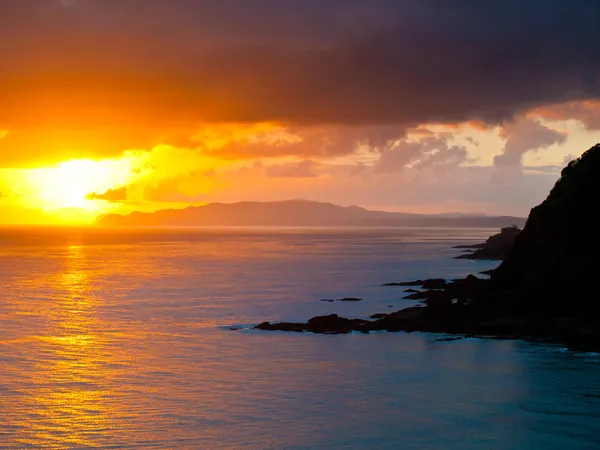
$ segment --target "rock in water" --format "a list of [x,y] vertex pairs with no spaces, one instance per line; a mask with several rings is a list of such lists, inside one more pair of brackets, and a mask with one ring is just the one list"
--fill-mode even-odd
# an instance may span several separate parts
[[319,301],[324,302],[332,303],[335,302],[358,302],[363,300],[361,298],[349,297],[343,297],[345,298],[337,299],[322,299]]
[[519,293],[521,306],[541,313],[539,306],[543,307],[545,313],[560,314],[570,311],[576,314],[597,313],[595,292],[597,288],[598,260],[600,253],[600,231],[598,225],[600,214],[600,144],[597,144],[562,170],[561,176],[544,202],[532,210],[523,231],[517,237],[513,248],[505,260],[492,275],[492,283],[502,289],[509,289]]
[[368,326],[371,322],[365,320],[355,319],[348,319],[340,317],[334,313],[330,315],[313,317],[306,323],[293,323],[285,322],[272,324],[268,322],[264,322],[254,327],[257,329],[271,331],[283,331],[310,332],[322,334],[341,334],[348,333],[352,331],[368,331]]
[[421,287],[424,289],[443,289],[446,285],[446,280],[437,278],[436,279],[418,280],[414,281],[402,282],[396,282],[386,283],[381,286],[390,286],[417,287]]

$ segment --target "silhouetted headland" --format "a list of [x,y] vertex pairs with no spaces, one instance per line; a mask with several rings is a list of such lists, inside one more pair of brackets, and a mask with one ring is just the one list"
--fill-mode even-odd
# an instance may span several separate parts
[[100,216],[95,225],[107,227],[174,226],[402,226],[425,227],[504,227],[515,223],[524,224],[525,218],[506,216],[494,216],[459,214],[417,214],[398,212],[372,211],[356,206],[345,207],[328,203],[303,200],[291,200],[274,202],[242,202],[229,204],[215,203],[199,206],[193,206],[179,210],[163,210],[150,213],[135,212],[128,215],[113,214]]
[[404,286],[419,286],[424,290],[411,294],[408,298],[423,300],[424,305],[408,308],[389,314],[372,315],[373,320],[346,319],[333,315],[316,317],[305,323],[262,323],[256,328],[266,330],[302,331],[318,333],[339,333],[381,331],[425,331],[467,336],[534,339],[564,343],[569,349],[600,351],[600,310],[597,306],[597,283],[600,249],[597,221],[600,211],[600,143],[563,168],[561,176],[544,202],[532,209],[524,229],[515,234],[514,245],[500,266],[491,273],[490,280],[470,275],[464,279],[448,281],[437,279],[392,284]]
[[503,260],[513,248],[515,240],[521,230],[516,224],[509,227],[503,227],[499,233],[490,237],[484,243],[471,245],[461,245],[453,247],[459,249],[467,249],[468,254],[463,254],[455,257],[455,259],[486,260]]

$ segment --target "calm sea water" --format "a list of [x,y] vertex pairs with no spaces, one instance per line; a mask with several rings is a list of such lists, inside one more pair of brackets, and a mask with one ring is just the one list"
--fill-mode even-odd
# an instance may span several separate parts
[[[484,239],[495,230],[391,229],[365,230],[215,229],[105,231],[92,229],[0,228],[0,447],[63,448],[155,448],[362,449],[600,449],[600,357],[592,354],[572,354],[559,348],[512,341],[472,340],[441,342],[439,335],[392,333],[331,336],[261,332],[248,328],[264,320],[304,320],[316,314],[338,313],[351,318],[408,307],[401,288],[379,286],[385,282],[435,276],[451,278],[491,268],[494,263],[453,260],[452,245]],[[322,303],[319,298],[357,296],[365,299],[359,303]]]

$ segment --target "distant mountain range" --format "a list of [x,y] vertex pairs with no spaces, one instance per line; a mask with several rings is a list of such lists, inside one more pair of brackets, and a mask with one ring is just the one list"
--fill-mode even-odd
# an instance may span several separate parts
[[449,214],[416,214],[400,212],[371,211],[357,206],[343,207],[335,204],[300,200],[290,200],[275,202],[242,202],[229,204],[215,203],[199,206],[191,206],[181,210],[169,209],[148,213],[136,212],[126,215],[109,214],[98,217],[95,225],[107,227],[185,226],[407,226],[430,227],[487,227],[498,228],[513,225],[524,226],[526,219],[519,217],[453,213]]

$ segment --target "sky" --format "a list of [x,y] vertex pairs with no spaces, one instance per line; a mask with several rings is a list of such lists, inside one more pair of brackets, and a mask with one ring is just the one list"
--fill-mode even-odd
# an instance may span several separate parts
[[600,2],[586,0],[240,0],[4,0],[0,2],[0,223],[90,223],[100,214],[179,208],[213,202],[260,201],[305,199],[394,211],[424,212],[470,212],[524,216],[546,196],[564,166],[600,140]]

